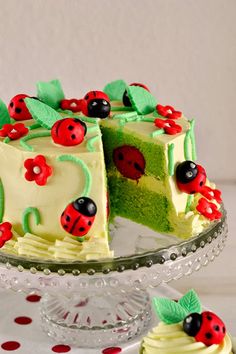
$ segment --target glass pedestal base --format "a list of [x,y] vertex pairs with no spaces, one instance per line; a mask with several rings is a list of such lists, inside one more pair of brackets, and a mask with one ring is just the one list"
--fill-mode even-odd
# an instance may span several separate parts
[[53,295],[46,294],[43,298],[41,304],[41,313],[42,327],[45,332],[59,342],[82,347],[88,347],[92,348],[100,346],[110,346],[127,341],[142,333],[147,326],[151,318],[151,309],[149,295],[145,290],[126,287],[122,287],[118,289],[108,289],[104,292],[96,293],[78,293],[71,294],[71,296]]

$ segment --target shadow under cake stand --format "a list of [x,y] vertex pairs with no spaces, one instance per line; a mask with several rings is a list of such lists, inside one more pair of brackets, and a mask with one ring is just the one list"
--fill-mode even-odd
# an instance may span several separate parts
[[214,259],[223,249],[227,236],[226,212],[223,212],[222,220],[213,223],[211,227],[197,236],[185,241],[169,236],[157,234],[149,229],[123,219],[118,219],[113,227],[113,238],[112,247],[115,251],[116,258],[101,261],[73,262],[44,261],[36,259],[27,259],[0,252],[0,285],[21,292],[42,294],[41,313],[42,328],[49,336],[62,343],[88,348],[117,345],[119,343],[129,341],[146,330],[152,317],[151,304],[147,288],[154,287],[189,274],[200,269]]

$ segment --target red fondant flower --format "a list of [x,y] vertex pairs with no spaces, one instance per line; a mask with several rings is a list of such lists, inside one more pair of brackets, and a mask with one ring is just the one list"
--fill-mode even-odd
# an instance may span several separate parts
[[182,127],[174,122],[173,120],[169,119],[164,120],[162,119],[155,119],[155,126],[156,126],[161,129],[164,129],[166,134],[174,135],[181,132],[182,131]]
[[71,110],[73,112],[80,112],[81,110],[81,101],[83,100],[79,99],[81,100],[75,99],[63,99],[60,103],[61,109],[66,110]]
[[11,232],[12,227],[11,223],[7,222],[3,222],[5,223],[0,224],[0,248],[4,246],[5,242],[11,239],[12,237],[12,230]]
[[163,106],[159,104],[156,107],[157,112],[164,117],[171,119],[177,119],[181,117],[182,116],[182,112],[178,111],[175,110],[174,107],[167,105],[168,106]]
[[222,213],[218,210],[216,205],[215,204],[210,202],[204,198],[201,198],[198,203],[197,207],[196,208],[200,214],[201,214],[207,218],[212,221],[213,220],[220,219],[222,215]]
[[217,203],[221,203],[222,202],[221,195],[221,191],[217,189],[212,189],[211,187],[207,186],[203,186],[201,190],[201,194],[206,198],[209,200],[213,200],[214,199]]
[[38,185],[42,186],[46,184],[47,182],[48,177],[52,175],[53,170],[52,167],[46,164],[46,160],[44,156],[42,155],[38,155],[33,159],[29,159],[25,160],[24,165],[27,170],[26,174],[25,172],[25,177],[27,181],[35,181]]
[[4,124],[1,130],[0,131],[0,136],[2,137],[6,137],[8,136],[11,140],[15,140],[20,138],[28,133],[28,128],[22,123],[17,123],[13,125],[11,124]]

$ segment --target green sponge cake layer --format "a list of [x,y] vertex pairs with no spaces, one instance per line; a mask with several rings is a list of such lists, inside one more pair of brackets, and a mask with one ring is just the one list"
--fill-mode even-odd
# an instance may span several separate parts
[[[166,196],[151,191],[143,187],[139,187],[135,181],[129,180],[123,177],[109,176],[108,180],[110,195],[111,210],[118,215],[130,219],[135,222],[143,224],[157,231],[168,233],[172,232],[173,228],[168,219],[168,214],[169,216],[171,206]],[[121,193],[124,198],[121,198]]]

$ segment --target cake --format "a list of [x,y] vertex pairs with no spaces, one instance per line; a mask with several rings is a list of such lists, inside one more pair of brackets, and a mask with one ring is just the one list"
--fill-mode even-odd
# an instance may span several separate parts
[[110,258],[114,256],[114,251],[110,249],[108,225],[117,216],[127,218],[162,233],[171,234],[184,239],[197,235],[216,220],[221,218],[220,206],[221,202],[221,194],[207,178],[205,169],[196,162],[196,152],[194,132],[194,120],[188,120],[183,113],[170,106],[160,105],[145,85],[137,83],[129,85],[122,80],[116,80],[106,85],[102,91],[90,91],[82,98],[66,99],[59,80],[53,80],[49,82],[37,82],[37,97],[20,94],[13,97],[7,107],[4,102],[0,101],[0,223],[0,243],[1,251],[26,257],[33,257],[50,259],[83,260]]
[[202,311],[200,302],[198,297],[194,290],[189,290],[178,302],[164,298],[154,298],[153,302],[155,310],[161,322],[149,333],[143,338],[140,350],[140,354],[162,354],[193,353],[232,354],[233,352],[231,339],[222,320],[217,315],[210,311]]

